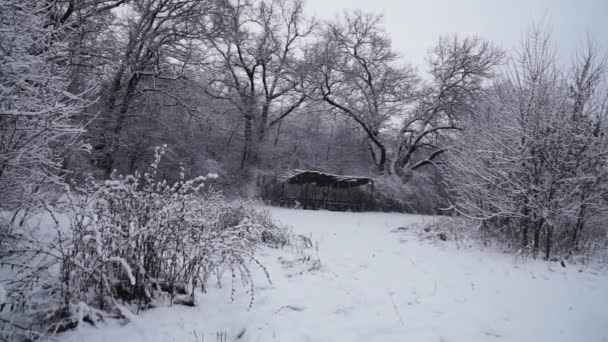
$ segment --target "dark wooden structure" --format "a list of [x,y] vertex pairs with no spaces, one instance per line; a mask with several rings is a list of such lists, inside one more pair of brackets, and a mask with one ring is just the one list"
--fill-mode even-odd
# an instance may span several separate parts
[[298,205],[305,209],[322,209],[342,211],[351,210],[355,211],[368,210],[373,210],[374,204],[373,196],[374,188],[374,181],[370,178],[328,174],[315,171],[296,171],[296,173],[287,177],[281,186],[281,193],[280,206],[286,206],[293,207]]

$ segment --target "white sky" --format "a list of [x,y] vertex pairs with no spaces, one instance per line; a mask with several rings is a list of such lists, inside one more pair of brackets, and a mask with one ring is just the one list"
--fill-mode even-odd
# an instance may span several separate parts
[[437,40],[439,36],[445,34],[476,35],[490,40],[506,49],[518,48],[522,35],[527,27],[544,19],[551,26],[553,40],[558,58],[563,62],[567,62],[586,39],[587,34],[598,42],[604,49],[608,48],[608,0],[426,0],[306,0],[306,9],[320,19],[332,18],[345,9],[358,9],[383,13],[385,27],[392,37],[393,47],[408,61],[419,67],[423,67],[424,59],[428,50]]

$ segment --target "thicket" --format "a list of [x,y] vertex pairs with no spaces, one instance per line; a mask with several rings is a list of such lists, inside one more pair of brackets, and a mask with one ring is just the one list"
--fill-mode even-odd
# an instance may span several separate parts
[[256,258],[256,252],[263,243],[277,247],[290,243],[288,230],[275,225],[267,214],[253,210],[244,201],[228,201],[219,193],[205,186],[205,182],[216,175],[181,180],[172,184],[158,179],[157,172],[163,151],[159,148],[154,161],[146,172],[125,176],[114,175],[107,181],[90,180],[86,185],[71,189],[58,207],[50,208],[46,214],[55,222],[41,233],[3,221],[0,272],[12,275],[1,284],[5,292],[0,315],[0,337],[9,340],[15,337],[36,338],[70,329],[84,322],[92,324],[109,317],[128,319],[132,314],[155,306],[176,304],[195,305],[197,289],[204,291],[209,281],[229,281],[234,293],[239,282],[246,286],[253,302],[255,291],[251,267],[260,267],[270,277],[265,268]]

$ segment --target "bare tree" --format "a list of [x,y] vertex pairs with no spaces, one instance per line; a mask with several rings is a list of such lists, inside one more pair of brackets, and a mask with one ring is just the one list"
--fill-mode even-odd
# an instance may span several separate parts
[[[608,191],[605,186],[608,179],[608,118],[608,89],[606,89],[606,74],[608,70],[608,56],[603,56],[597,45],[588,40],[587,48],[579,53],[571,68],[571,73],[568,77],[569,88],[567,122],[560,128],[568,130],[567,140],[559,139],[555,143],[563,145],[564,153],[556,163],[563,164],[563,159],[570,161],[562,166],[562,177],[569,180],[567,186],[563,188],[565,192],[558,194],[564,201],[562,205],[567,206],[568,210],[562,210],[563,220],[567,222],[568,246],[571,251],[578,251],[581,232],[588,226],[592,226],[594,221],[603,220],[608,209],[607,197]],[[549,245],[545,249],[548,256],[551,241],[548,241]],[[573,193],[570,187],[575,188]],[[574,199],[570,198],[574,194]]]
[[208,13],[214,9],[215,4],[210,1],[166,0],[133,0],[123,9],[128,13],[118,19],[115,25],[118,29],[115,38],[118,42],[114,53],[117,57],[107,71],[110,76],[106,83],[105,104],[98,122],[98,127],[93,137],[98,165],[107,176],[113,171],[116,154],[121,144],[120,138],[125,128],[126,120],[134,104],[136,99],[151,93],[155,94],[160,93],[179,101],[179,97],[163,87],[167,82],[179,79],[187,73],[189,65],[193,63],[196,42],[207,33]]
[[71,27],[78,27],[84,24],[93,17],[98,17],[99,15],[121,6],[130,2],[132,0],[62,0],[58,1],[46,1],[48,11],[49,24],[54,25],[64,25],[68,22]]
[[461,128],[461,120],[465,117],[472,115],[476,105],[483,93],[483,83],[494,76],[496,66],[500,64],[503,58],[503,52],[488,42],[475,37],[462,39],[455,36],[451,38],[443,37],[433,49],[428,59],[432,81],[421,88],[418,94],[418,99],[415,106],[405,114],[398,135],[395,157],[391,166],[393,173],[398,174],[415,170],[425,165],[430,164],[440,155],[446,151],[450,135],[446,139],[445,134]]
[[[503,53],[492,45],[478,38],[442,38],[433,50],[429,60],[432,82],[421,82],[412,68],[398,64],[399,57],[391,48],[390,39],[382,27],[381,16],[356,11],[344,15],[341,21],[329,23],[321,41],[311,55],[311,64],[316,70],[315,78],[320,97],[333,108],[345,114],[358,123],[369,138],[371,152],[377,171],[402,176],[406,173],[428,164],[445,151],[445,146],[441,146],[441,133],[459,128],[459,118],[470,113],[476,98],[481,94],[483,82],[493,76],[494,69],[501,61]],[[396,142],[392,134],[396,130]]]
[[398,65],[398,56],[391,48],[391,43],[387,33],[382,27],[382,16],[355,11],[344,14],[342,20],[329,23],[323,33],[321,40],[310,54],[309,59],[311,67],[315,70],[311,77],[315,83],[320,99],[336,110],[346,115],[356,122],[369,138],[369,148],[377,170],[383,173],[387,162],[388,149],[382,131],[391,124],[391,120],[399,115],[414,98],[414,91],[418,81],[413,69],[409,66]]
[[302,0],[274,0],[270,1],[258,0],[254,1],[238,0],[226,3],[224,17],[226,33],[206,40],[212,52],[209,64],[211,76],[206,91],[211,96],[231,103],[243,120],[244,147],[242,156],[241,167],[251,167],[257,164],[261,153],[259,145],[264,142],[268,129],[278,124],[304,102],[306,96],[303,90],[303,71],[300,60],[304,40],[311,32],[314,26],[314,21],[309,21],[304,17]]

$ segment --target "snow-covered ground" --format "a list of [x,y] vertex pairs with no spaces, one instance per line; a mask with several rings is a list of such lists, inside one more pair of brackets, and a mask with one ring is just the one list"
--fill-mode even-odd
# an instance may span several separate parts
[[[193,308],[180,306],[150,310],[123,327],[112,321],[96,328],[86,326],[58,337],[62,341],[150,342],[281,341],[363,341],[463,341],[608,341],[608,275],[587,269],[581,272],[574,266],[563,268],[558,264],[522,259],[492,251],[469,248],[459,249],[451,242],[420,241],[412,231],[392,232],[395,228],[433,219],[429,217],[395,214],[369,213],[347,213],[294,210],[271,208],[275,218],[318,242],[318,249],[308,250],[312,260],[297,260],[303,256],[284,250],[265,249],[260,259],[268,266],[273,284],[268,284],[259,271],[253,308],[248,309],[249,295],[243,288],[233,303],[230,299],[229,283],[222,289],[208,287],[208,293],[198,297],[199,305]],[[310,270],[317,256],[321,262],[321,268]]]

